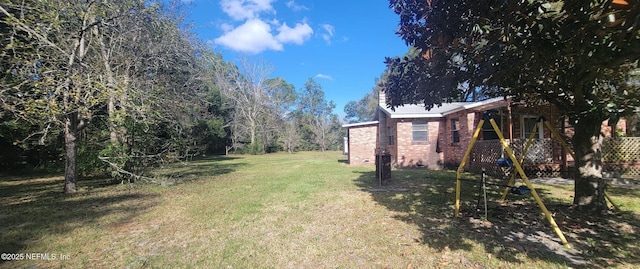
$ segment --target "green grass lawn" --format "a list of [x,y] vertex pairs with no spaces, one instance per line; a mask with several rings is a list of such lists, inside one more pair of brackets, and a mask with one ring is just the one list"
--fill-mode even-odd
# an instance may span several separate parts
[[572,190],[570,186],[535,185],[573,248],[564,248],[530,196],[509,196],[507,204],[497,205],[500,188],[490,191],[489,218],[474,218],[478,187],[469,181],[463,185],[462,216],[454,219],[455,173],[446,171],[407,170],[393,171],[391,186],[378,187],[373,167],[352,167],[345,164],[345,157],[337,152],[303,152],[294,154],[276,154],[211,158],[173,166],[154,171],[154,175],[169,178],[178,184],[107,184],[106,180],[96,179],[81,181],[79,194],[71,196],[61,194],[63,177],[0,177],[0,252],[19,254],[10,257],[24,260],[0,262],[0,268],[344,268],[629,268],[640,266],[638,207],[639,189],[611,188],[608,192],[621,210],[602,218],[581,215],[570,208]]

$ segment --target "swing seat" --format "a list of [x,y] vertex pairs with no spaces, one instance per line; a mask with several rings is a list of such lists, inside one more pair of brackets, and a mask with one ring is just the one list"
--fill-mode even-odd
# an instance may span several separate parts
[[516,194],[521,195],[529,194],[530,193],[530,189],[525,185],[522,185],[518,187],[511,187],[510,191],[511,191],[512,194]]
[[508,158],[500,158],[496,161],[498,161],[498,166],[501,167],[513,167],[513,162]]

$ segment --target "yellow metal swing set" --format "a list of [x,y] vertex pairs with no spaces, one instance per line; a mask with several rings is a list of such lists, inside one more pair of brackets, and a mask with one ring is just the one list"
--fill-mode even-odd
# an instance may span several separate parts
[[[475,130],[471,141],[457,170],[456,190],[455,213],[455,217],[459,217],[461,184],[462,175],[464,168],[481,130],[485,121],[489,121],[495,132],[500,140],[503,147],[514,167],[516,173],[511,173],[511,177],[507,186],[511,186],[515,181],[515,174],[519,174],[522,180],[526,185],[539,207],[544,213],[546,218],[565,247],[572,248],[556,223],[553,217],[544,204],[536,191],[527,177],[522,167],[522,164],[527,151],[532,144],[535,133],[538,128],[538,124],[544,123],[546,127],[550,130],[552,134],[562,145],[569,154],[574,155],[567,144],[552,126],[542,116],[539,122],[535,125],[528,139],[522,155],[520,159],[517,158],[502,134],[500,129],[489,113],[485,113],[479,122]],[[509,187],[506,187],[500,201],[504,201],[510,189]]]

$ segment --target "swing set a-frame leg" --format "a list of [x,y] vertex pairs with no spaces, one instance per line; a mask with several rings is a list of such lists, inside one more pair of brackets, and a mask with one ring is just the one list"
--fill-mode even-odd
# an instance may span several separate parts
[[[532,195],[536,201],[538,205],[545,215],[545,216],[565,247],[570,248],[571,247],[559,227],[533,187],[531,183],[526,176],[520,162],[519,162],[504,138],[494,119],[490,118],[489,121],[500,140],[507,154],[515,167],[516,171],[530,190]],[[484,116],[476,128],[469,146],[457,170],[456,187],[455,217],[459,217],[461,182],[461,176],[464,168],[481,130],[485,120]],[[511,180],[515,180],[513,176]]]
[[490,119],[490,122],[493,128],[500,140],[507,154],[513,163],[515,167],[516,171],[521,177],[524,182],[530,190],[532,195],[536,201],[538,205],[545,215],[545,216],[565,247],[571,248],[570,244],[569,244],[564,235],[555,221],[553,217],[544,204],[524,172],[522,167],[511,149],[504,138],[499,128],[493,119]]
[[457,170],[456,177],[456,195],[454,215],[456,218],[459,217],[460,202],[461,182],[462,172],[466,163],[475,144],[479,136],[481,130],[484,123],[484,119],[481,119],[478,124],[475,130],[471,140],[469,146],[466,151]]
[[[527,142],[524,149],[523,150],[522,155],[519,160],[518,159],[520,165],[522,165],[524,161],[524,159],[529,149],[533,142],[533,140],[538,129],[540,122],[537,122],[533,127],[527,140]],[[507,195],[510,189],[507,186],[503,192],[503,193],[500,200],[501,203],[505,201]],[[513,186],[515,183],[515,173],[511,173],[510,178],[510,179],[507,184],[509,186]],[[540,121],[544,120],[542,117]]]

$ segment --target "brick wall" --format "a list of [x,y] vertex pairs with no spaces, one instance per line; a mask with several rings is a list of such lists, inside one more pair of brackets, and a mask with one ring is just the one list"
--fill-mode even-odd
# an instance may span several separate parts
[[[482,115],[478,113],[462,111],[448,115],[446,119],[443,123],[445,127],[443,132],[440,137],[440,146],[443,152],[443,160],[445,167],[452,169],[456,169],[463,157],[470,143],[477,124],[476,121]],[[459,142],[455,143],[453,141],[452,128],[451,119],[458,119],[458,124]]]
[[378,125],[376,124],[351,127],[349,129],[348,141],[349,145],[349,164],[354,165],[375,165],[375,149],[378,144],[377,136],[378,130]]
[[396,166],[400,168],[411,167],[424,167],[430,169],[442,169],[442,151],[438,151],[437,142],[440,131],[441,122],[439,119],[433,120],[428,120],[428,142],[413,142],[412,123],[415,119],[398,119],[394,121],[397,135],[395,149],[395,158]]

